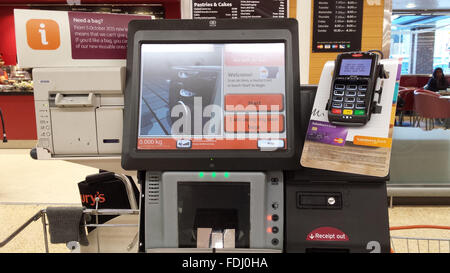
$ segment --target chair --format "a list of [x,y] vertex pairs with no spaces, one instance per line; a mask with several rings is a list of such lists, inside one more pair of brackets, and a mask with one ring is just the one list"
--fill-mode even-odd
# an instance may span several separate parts
[[411,127],[414,122],[414,115],[415,117],[414,110],[414,93],[415,89],[404,89],[399,91],[398,97],[402,99],[404,103],[402,106],[397,107],[397,114],[400,114],[399,121],[401,127],[403,124],[403,120],[404,114],[409,114],[410,117],[410,121]]
[[426,85],[428,81],[431,76],[430,74],[425,74],[421,75],[401,75],[400,80],[400,86],[408,87],[421,88]]
[[414,90],[421,93],[424,93],[435,96],[435,97],[439,97],[440,95],[436,92],[428,90],[422,88]]
[[[438,94],[438,96],[429,93],[416,90],[414,93],[414,110],[419,117],[426,119],[426,130],[434,128],[434,119],[446,119],[450,118],[450,103],[448,100],[440,99]],[[418,128],[420,125],[420,119],[418,119],[417,122]],[[447,130],[449,122],[447,120],[446,125]]]

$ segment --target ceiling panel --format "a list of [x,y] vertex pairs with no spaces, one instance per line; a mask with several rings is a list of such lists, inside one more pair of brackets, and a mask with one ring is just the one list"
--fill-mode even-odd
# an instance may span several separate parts
[[450,0],[392,0],[392,8],[394,11],[397,10],[449,10],[450,13]]

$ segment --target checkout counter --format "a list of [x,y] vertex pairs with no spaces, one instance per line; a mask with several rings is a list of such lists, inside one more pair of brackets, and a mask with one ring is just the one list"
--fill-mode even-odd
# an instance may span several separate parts
[[[314,86],[299,87],[298,34],[297,21],[289,19],[269,20],[248,20],[242,30],[242,22],[230,20],[189,20],[133,21],[129,24],[127,67],[77,68],[34,68],[36,117],[39,141],[32,153],[33,158],[66,160],[136,177],[141,191],[139,210],[139,252],[390,252],[386,187],[386,178],[381,178],[305,168],[300,165],[301,152],[315,94]],[[213,93],[204,95],[204,89]]]

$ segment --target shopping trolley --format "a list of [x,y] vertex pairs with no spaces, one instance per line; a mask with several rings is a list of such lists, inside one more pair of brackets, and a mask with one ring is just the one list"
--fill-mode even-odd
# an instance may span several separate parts
[[[27,227],[31,224],[41,219],[43,228],[45,252],[49,253],[48,233],[47,230],[48,224],[46,220],[46,209],[40,210],[23,224],[4,240],[0,242],[0,248],[5,246],[19,234]],[[84,215],[88,215],[96,218],[100,215],[138,215],[140,210],[128,209],[86,209],[82,211]],[[138,223],[116,224],[105,223],[103,224],[88,224],[84,223],[83,227],[137,227]],[[66,245],[69,250],[73,252],[80,252],[80,245],[76,242],[68,242]],[[126,250],[131,250],[137,242],[137,232],[134,237],[129,243]],[[96,242],[97,252],[101,252],[100,249],[100,238],[98,237],[98,233],[96,233]]]
[[[131,228],[134,230],[134,236],[131,236],[124,251],[131,251],[136,248],[136,246],[138,239],[138,218],[139,212],[137,200],[136,200],[132,189],[131,182],[126,176],[114,174],[115,179],[116,178],[124,184],[130,205],[130,209],[99,209],[99,197],[95,197],[95,204],[94,208],[84,208],[82,218],[84,222],[80,225],[85,228],[107,228]],[[0,242],[0,249],[6,245],[31,224],[41,219],[43,229],[45,252],[49,253],[48,233],[47,229],[49,225],[47,213],[47,209],[41,209],[13,232],[4,240]],[[100,247],[101,243],[101,237],[98,229],[96,231],[88,234],[89,241],[94,241],[95,247],[84,247],[86,252],[90,252],[95,251],[99,253],[103,251]],[[99,216],[132,216],[126,219],[125,223],[121,222],[117,223],[112,220],[104,223],[99,223]],[[78,242],[72,241],[66,243],[67,248],[72,252],[84,252],[82,247]],[[86,219],[94,219],[94,221],[87,222]],[[126,239],[128,236],[122,236]]]
[[[450,226],[424,225],[411,225],[409,226],[398,226],[390,228],[390,232],[391,252],[396,253],[450,253]],[[440,238],[431,238],[426,235],[426,230],[431,231],[438,232]],[[414,236],[420,232],[421,236]]]

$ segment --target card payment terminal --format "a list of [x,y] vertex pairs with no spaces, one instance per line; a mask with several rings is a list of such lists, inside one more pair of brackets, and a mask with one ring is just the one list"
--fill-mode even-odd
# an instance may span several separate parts
[[379,63],[379,54],[372,52],[351,52],[339,54],[335,62],[335,69],[332,81],[330,95],[327,105],[328,115],[329,122],[336,125],[355,126],[363,126],[369,121],[372,113],[381,113],[381,108],[374,99],[375,93],[378,93],[378,104],[380,102],[382,89],[377,90],[377,78],[385,78],[383,67]]

